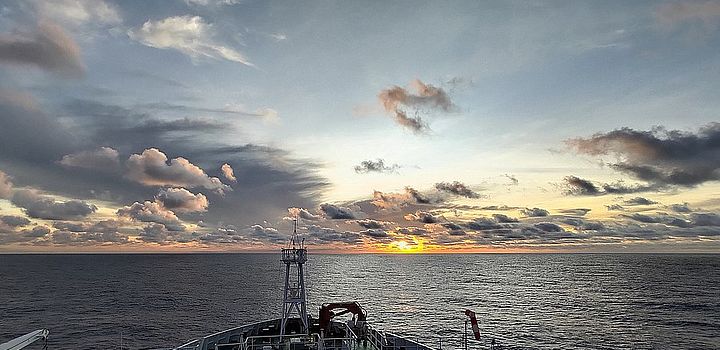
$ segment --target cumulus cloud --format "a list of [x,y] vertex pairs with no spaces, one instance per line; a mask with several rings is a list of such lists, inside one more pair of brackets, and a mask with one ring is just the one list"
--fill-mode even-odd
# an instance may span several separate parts
[[13,188],[13,183],[12,183],[10,178],[7,174],[2,171],[0,171],[0,199],[6,199],[11,197]]
[[322,219],[322,217],[318,215],[313,214],[309,211],[307,209],[301,208],[292,207],[287,209],[290,216],[288,219],[300,218],[301,219],[311,221],[316,221]]
[[57,201],[50,197],[42,195],[35,190],[21,189],[14,192],[11,200],[12,204],[23,209],[28,216],[35,218],[53,220],[64,220],[81,219],[93,213],[97,210],[96,206],[92,204],[77,200],[71,200],[63,202]]
[[186,159],[181,157],[175,158],[168,163],[168,159],[166,155],[157,149],[151,148],[143,151],[142,154],[134,154],[130,156],[126,163],[128,171],[127,176],[130,179],[142,184],[152,186],[174,186],[195,188],[200,187],[216,191],[221,193],[230,189],[228,185],[223,184],[218,178],[208,176],[203,170]]
[[139,28],[128,31],[128,36],[144,45],[160,49],[174,49],[196,60],[201,58],[216,59],[223,59],[241,63],[249,66],[253,66],[243,54],[232,48],[215,40],[216,34],[213,25],[207,22],[200,16],[185,15],[165,18],[157,21],[147,21]]
[[[117,210],[117,215],[123,218],[127,218],[141,222],[156,223],[164,225],[169,231],[183,231],[186,229],[174,212],[164,207],[160,202],[144,201],[143,203],[135,202],[129,206],[122,207]],[[151,226],[155,232],[159,232],[160,226]]]
[[398,164],[386,165],[383,159],[379,159],[375,160],[367,160],[363,161],[358,165],[354,167],[354,172],[361,174],[365,174],[373,172],[380,173],[392,173],[397,171],[400,167]]
[[234,170],[233,169],[229,164],[225,163],[221,166],[221,171],[224,177],[229,181],[233,182],[237,182],[237,180],[234,174]]
[[23,65],[30,65],[67,77],[78,77],[84,75],[84,67],[81,57],[80,49],[73,39],[68,36],[62,28],[52,23],[46,21],[39,24],[34,32],[28,33],[21,32],[17,33],[0,35],[0,62]]
[[458,181],[451,182],[453,183],[445,182],[435,183],[435,188],[440,191],[449,193],[455,195],[462,196],[468,198],[480,198],[480,195],[469,188],[464,184]]
[[441,216],[436,216],[428,212],[422,211],[417,211],[414,213],[410,213],[404,216],[405,219],[409,221],[417,221],[429,224],[433,223],[437,223],[445,219]]
[[[419,114],[424,110],[448,112],[453,111],[456,107],[445,90],[439,87],[424,83],[417,79],[410,83],[410,90],[397,86],[392,87],[381,91],[378,96],[379,100],[386,111],[392,114],[396,123],[417,133],[421,133],[426,132],[429,127]],[[414,112],[414,117],[408,116],[408,112]]]
[[84,151],[63,156],[63,157],[59,162],[62,166],[82,168],[108,172],[115,171],[120,168],[120,162],[118,150],[108,147],[101,147],[94,150]]
[[184,212],[188,213],[193,212],[202,212],[207,211],[208,205],[209,204],[207,198],[201,193],[195,194],[183,188],[168,188],[160,190],[160,191],[156,197],[156,200],[161,203],[166,208],[178,212]]
[[356,217],[354,213],[348,208],[342,207],[327,203],[325,203],[320,205],[320,210],[330,219],[355,219]]
[[658,127],[650,131],[639,131],[629,128],[618,129],[607,133],[598,133],[589,138],[568,139],[567,144],[578,153],[597,157],[610,156],[616,158],[608,163],[613,169],[630,175],[637,179],[648,182],[649,186],[606,188],[607,193],[613,190],[625,191],[629,189],[635,191],[666,186],[679,186],[692,187],[710,181],[720,180],[720,123],[712,123],[701,128],[695,133],[685,132],[677,130],[668,130]]
[[520,210],[521,213],[527,217],[544,217],[549,215],[549,212],[545,209],[535,207],[533,208],[525,208]]

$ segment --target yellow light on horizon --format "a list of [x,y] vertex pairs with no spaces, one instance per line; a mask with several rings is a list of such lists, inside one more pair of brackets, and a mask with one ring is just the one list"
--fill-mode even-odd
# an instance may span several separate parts
[[419,253],[424,250],[424,246],[422,240],[417,239],[416,237],[412,237],[413,242],[409,242],[405,240],[399,240],[393,241],[388,244],[386,249],[391,252],[400,253]]

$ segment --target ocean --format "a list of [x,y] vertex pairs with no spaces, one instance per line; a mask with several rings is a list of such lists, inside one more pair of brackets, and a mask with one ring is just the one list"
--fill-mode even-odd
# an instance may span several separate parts
[[[410,335],[437,347],[442,336],[444,350],[461,346],[465,309],[473,309],[479,317],[483,343],[470,342],[470,349],[484,349],[492,336],[508,349],[720,349],[720,255],[642,254],[506,254],[418,255],[320,255],[311,253],[306,275],[310,310],[316,317],[319,303],[358,300],[368,312],[371,323],[384,330]],[[280,316],[283,269],[278,254],[138,254],[134,255],[0,255],[0,343],[39,328],[50,329],[48,349],[121,349],[144,349],[171,348],[197,337],[234,326]]]

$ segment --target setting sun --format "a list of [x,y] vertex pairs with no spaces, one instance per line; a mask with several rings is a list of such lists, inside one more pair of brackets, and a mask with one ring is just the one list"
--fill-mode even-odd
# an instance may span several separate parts
[[423,245],[422,241],[413,238],[413,242],[409,242],[404,240],[400,240],[391,242],[388,246],[388,251],[396,253],[419,253],[423,251]]

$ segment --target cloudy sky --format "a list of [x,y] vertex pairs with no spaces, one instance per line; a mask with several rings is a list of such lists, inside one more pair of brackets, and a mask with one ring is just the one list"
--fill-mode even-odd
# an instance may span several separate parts
[[672,252],[719,252],[720,242],[720,1],[550,1],[546,2],[498,1],[289,2],[238,0],[122,1],[101,0],[11,1],[0,1],[0,252],[269,251],[286,243],[294,217],[299,218],[299,231],[314,250],[333,252],[523,252],[527,251]]

